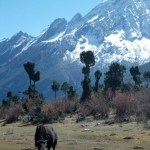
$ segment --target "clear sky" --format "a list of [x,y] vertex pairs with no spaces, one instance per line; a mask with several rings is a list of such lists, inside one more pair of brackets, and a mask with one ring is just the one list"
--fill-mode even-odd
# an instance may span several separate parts
[[81,13],[82,16],[86,15],[90,10],[100,3],[101,0],[0,0],[0,41],[4,38],[10,38],[16,33],[20,31],[27,33],[32,36],[36,36],[47,26],[54,20],[58,18],[64,18],[68,21],[70,21],[73,16],[77,13]]

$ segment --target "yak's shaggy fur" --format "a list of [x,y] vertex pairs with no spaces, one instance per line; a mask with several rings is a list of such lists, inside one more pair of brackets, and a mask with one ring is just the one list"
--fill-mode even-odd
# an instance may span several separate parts
[[53,127],[45,126],[40,124],[40,126],[39,124],[36,128],[35,137],[35,146],[39,148],[37,149],[40,150],[42,149],[42,145],[43,143],[45,144],[46,142],[46,146],[47,150],[50,150],[51,147],[53,147],[53,150],[55,150],[55,147],[57,143],[57,134]]

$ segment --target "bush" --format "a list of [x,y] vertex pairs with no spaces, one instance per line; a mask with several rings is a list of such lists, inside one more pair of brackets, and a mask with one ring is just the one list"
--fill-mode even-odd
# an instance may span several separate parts
[[6,119],[6,123],[11,123],[17,121],[18,121],[19,114],[20,115],[24,113],[24,109],[23,109],[21,104],[11,104],[9,108],[3,108],[3,111],[2,118],[5,118]]
[[95,93],[95,97],[94,97],[90,100],[80,103],[80,99],[76,96],[74,100],[64,99],[51,101],[46,103],[47,102],[42,101],[39,99],[25,99],[20,103],[17,104],[11,103],[9,107],[4,106],[6,105],[1,104],[0,107],[0,116],[2,119],[6,119],[6,123],[9,123],[14,122],[18,120],[19,115],[25,114],[28,115],[28,121],[32,121],[32,123],[51,123],[57,121],[60,117],[64,117],[69,114],[73,114],[75,111],[79,112],[79,116],[85,117],[89,115],[92,115],[99,119],[101,118],[103,119],[109,116],[109,110],[111,109],[116,112],[115,120],[116,119],[118,119],[118,121],[124,121],[124,119],[129,119],[131,115],[132,116],[136,116],[136,120],[137,119],[141,121],[148,119],[150,119],[150,90],[148,89],[140,90],[136,91],[135,89],[131,89],[129,93],[129,91],[124,92],[122,91],[117,91],[114,93],[108,90],[109,91],[100,91],[97,93]]
[[68,100],[65,101],[66,106],[65,107],[65,112],[66,114],[70,114],[78,110],[79,106],[79,100],[75,99],[77,100],[72,101]]
[[132,114],[134,114],[135,108],[136,107],[135,102],[134,96],[132,94],[117,92],[115,93],[115,97],[113,97],[113,105],[116,111],[116,117],[120,117],[120,120],[122,117],[122,120],[124,116],[128,116]]
[[146,90],[140,91],[135,94],[136,101],[137,105],[136,114],[137,118],[140,120],[150,119],[150,90],[148,89]]
[[40,112],[36,118],[36,122],[49,123],[51,123],[58,120],[60,116],[61,117],[65,117],[68,114],[72,113],[77,110],[79,106],[78,107],[79,103],[79,99],[78,101],[77,99],[73,101],[69,100],[62,99],[64,100],[57,100],[51,101],[42,105],[41,107],[41,111]]
[[105,100],[104,102],[104,99],[100,97],[94,97],[92,100],[88,101],[85,102],[80,105],[80,110],[79,108],[80,114],[81,116],[94,115],[92,116],[99,114],[101,114],[102,117],[107,117],[109,113],[109,109],[108,104]]

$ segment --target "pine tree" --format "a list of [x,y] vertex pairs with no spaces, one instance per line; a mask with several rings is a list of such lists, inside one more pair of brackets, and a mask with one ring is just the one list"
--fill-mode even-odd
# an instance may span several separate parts
[[134,67],[133,66],[130,68],[130,72],[133,77],[134,83],[135,81],[135,86],[138,86],[142,83],[140,78],[140,74],[141,74],[139,70],[139,67],[138,66]]
[[11,106],[10,105],[10,101],[5,99],[3,99],[2,102],[2,106],[7,107]]
[[55,101],[56,99],[56,93],[59,89],[60,85],[57,81],[54,80],[52,86],[51,84],[51,88],[55,93]]
[[65,98],[66,98],[66,94],[67,90],[69,90],[70,86],[69,83],[65,82],[64,82],[61,87],[61,92],[62,90],[65,94]]
[[80,61],[86,65],[84,68],[83,66],[82,73],[89,78],[90,68],[90,67],[95,65],[95,60],[94,53],[91,51],[86,51],[88,52],[83,51],[80,55]]
[[33,82],[34,80],[34,91],[35,89],[35,82],[39,81],[40,79],[40,71],[38,71],[35,73],[34,74],[32,77]]
[[95,87],[94,88],[96,92],[98,92],[99,86],[99,81],[102,75],[102,71],[101,73],[99,70],[97,70],[94,75],[95,75],[96,82],[95,83]]
[[80,61],[85,64],[85,67],[83,67],[82,72],[84,75],[84,79],[81,83],[81,84],[83,88],[82,97],[81,95],[81,99],[82,103],[83,101],[91,99],[93,89],[92,91],[91,80],[89,77],[90,69],[90,67],[95,65],[95,60],[94,53],[91,51],[86,51],[88,52],[83,51],[80,55]]
[[34,67],[35,65],[35,63],[31,62],[26,62],[28,63],[24,63],[24,68],[26,71],[28,75],[30,80],[29,91],[29,97],[31,97],[31,87],[32,89],[31,84],[31,80],[32,80],[35,73]]
[[85,77],[83,81],[81,83],[83,89],[81,98],[81,102],[83,102],[87,100],[90,100],[92,96],[92,90],[93,92],[91,84],[91,79],[87,77]]
[[67,92],[69,100],[70,99],[72,99],[76,94],[76,90],[73,90],[73,86],[70,86],[69,90]]
[[[36,93],[37,93],[39,92],[35,90],[35,82],[36,82],[40,80],[40,71],[35,72],[34,67],[35,67],[35,63],[31,62],[28,62],[24,64],[24,68],[29,76],[30,81],[30,85],[28,89],[25,93],[28,95],[29,95],[30,99],[32,97],[33,98],[34,97]],[[34,84],[32,86],[31,82],[33,79]]]
[[7,93],[7,97],[9,101],[12,101],[12,96],[13,98],[12,91],[8,91]]
[[147,80],[147,84],[146,86],[148,89],[149,84],[148,86],[149,81],[148,81],[150,77],[150,71],[145,72],[147,71],[145,71],[143,77]]
[[121,85],[123,81],[123,74],[124,74],[126,69],[125,66],[118,64],[120,63],[115,62],[113,63],[109,66],[109,71],[105,73],[105,76],[104,81],[105,87],[106,89],[111,88],[112,91],[114,92],[117,88],[121,87]]

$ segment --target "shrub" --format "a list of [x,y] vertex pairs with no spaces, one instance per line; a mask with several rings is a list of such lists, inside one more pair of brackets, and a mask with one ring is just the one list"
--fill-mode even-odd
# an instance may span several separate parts
[[122,117],[122,120],[124,116],[128,116],[134,113],[136,105],[133,104],[135,104],[135,100],[133,95],[132,94],[117,92],[115,93],[115,97],[113,97],[113,105],[116,111],[116,117],[120,117],[120,120]]
[[108,102],[107,104],[106,100],[105,102],[103,98],[99,97],[94,97],[92,100],[88,101],[85,102],[81,104],[80,108],[79,112],[80,110],[80,115],[82,116],[91,115],[95,116],[93,115],[101,114],[102,117],[107,117],[109,112]]
[[5,107],[7,106],[2,104],[0,106],[0,116],[2,119],[6,119],[6,123],[9,123],[14,122],[18,120],[19,115],[27,113],[29,120],[30,121],[34,123],[51,123],[57,121],[60,117],[64,117],[69,114],[73,114],[76,110],[80,113],[78,115],[85,117],[85,116],[92,115],[99,119],[100,118],[104,118],[108,117],[110,108],[113,112],[115,111],[116,112],[116,116],[115,116],[118,121],[124,121],[124,119],[129,119],[131,115],[135,115],[137,119],[141,121],[148,119],[150,119],[150,90],[148,89],[140,90],[136,91],[135,89],[131,89],[129,93],[129,91],[124,92],[122,91],[117,91],[113,94],[110,90],[106,91],[100,91],[97,93],[95,93],[95,95],[91,100],[80,103],[80,101],[79,97],[75,97],[74,100],[65,99],[49,101],[47,103],[38,99],[30,99],[32,98],[22,100],[22,104],[21,102],[17,104],[11,103],[9,107]]
[[66,100],[65,103],[65,112],[66,114],[70,114],[78,110],[79,106],[79,100],[77,99],[73,101],[72,100],[70,101],[71,100]]
[[72,101],[67,99],[62,99],[64,100],[57,100],[51,101],[42,105],[41,108],[41,110],[36,117],[36,122],[49,123],[51,123],[59,119],[59,117],[63,117],[67,115],[68,114],[72,113],[78,109],[79,105],[79,100],[75,99],[77,100]]
[[36,104],[35,104],[33,99],[28,99],[26,103],[25,101],[24,107],[25,107],[28,114],[28,115],[33,116],[34,116],[35,112],[34,114],[34,111],[36,108],[37,107]]
[[9,108],[3,108],[3,113],[2,117],[6,119],[6,123],[11,123],[17,121],[19,116],[20,115],[24,113],[24,109],[23,109],[21,104],[11,104]]
[[147,90],[143,90],[136,93],[135,95],[137,108],[136,111],[136,115],[139,120],[141,120],[150,119],[150,91],[148,88]]

